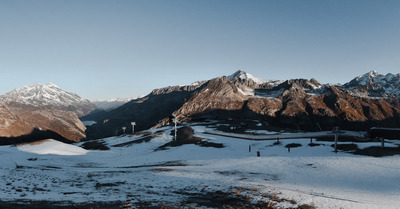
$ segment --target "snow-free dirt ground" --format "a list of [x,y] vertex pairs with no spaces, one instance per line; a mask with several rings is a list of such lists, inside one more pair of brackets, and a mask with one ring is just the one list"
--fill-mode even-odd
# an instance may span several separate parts
[[[86,150],[79,148],[85,143],[79,143],[74,146],[51,140],[31,145],[9,146],[0,146],[0,202],[23,203],[45,201],[57,202],[66,205],[70,204],[109,203],[114,202],[116,207],[132,208],[165,205],[190,207],[217,208],[229,202],[239,201],[237,207],[255,206],[289,208],[313,206],[319,208],[400,208],[400,156],[374,157],[356,155],[341,151],[336,154],[331,146],[334,142],[314,141],[314,146],[309,146],[310,139],[301,139],[281,140],[279,145],[273,141],[255,141],[203,134],[204,126],[192,124],[196,136],[201,137],[212,144],[190,144],[162,149],[156,149],[172,140],[170,127],[152,130],[131,136],[113,137],[96,141],[110,150]],[[358,147],[381,146],[376,141],[367,143],[357,143]],[[400,141],[386,142],[386,146],[396,147],[400,146]],[[292,146],[289,153],[285,145],[295,143],[302,145],[298,147]],[[223,144],[224,148],[216,148],[212,143]],[[340,142],[340,144],[351,144],[351,142]],[[261,156],[257,157],[257,150]]]

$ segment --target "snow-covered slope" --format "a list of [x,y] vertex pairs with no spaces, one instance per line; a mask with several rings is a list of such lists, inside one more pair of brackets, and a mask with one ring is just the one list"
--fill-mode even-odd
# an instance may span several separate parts
[[[192,124],[196,136],[203,138],[209,143],[224,144],[222,148],[189,144],[160,150],[159,147],[172,141],[171,131],[172,127],[152,130],[134,135],[102,139],[98,141],[111,149],[106,151],[91,151],[84,155],[71,156],[59,155],[41,155],[25,152],[13,146],[0,146],[0,156],[5,160],[0,163],[1,201],[52,201],[63,201],[64,204],[121,201],[120,209],[124,203],[127,208],[140,208],[161,205],[175,205],[182,202],[181,208],[222,208],[223,196],[218,196],[213,206],[206,203],[213,201],[213,194],[227,194],[228,200],[225,204],[232,204],[240,198],[245,198],[253,203],[265,206],[271,202],[275,208],[299,208],[300,205],[307,204],[316,208],[377,208],[391,209],[400,208],[400,178],[398,174],[400,167],[400,156],[376,157],[360,156],[341,151],[334,153],[331,141],[314,141],[316,146],[310,146],[310,138],[281,140],[279,144],[274,140],[252,141],[213,135],[204,134],[205,126]],[[339,141],[339,145],[357,146],[361,149],[372,146],[380,146],[380,142],[347,142]],[[384,143],[389,147],[398,147],[399,140]],[[292,145],[289,153],[287,146]],[[243,206],[238,208],[253,208]]]
[[251,80],[255,82],[255,83],[259,85],[264,84],[268,84],[272,86],[276,86],[283,82],[284,81],[278,80],[267,80],[261,79],[256,77],[251,74],[244,71],[239,70],[237,71],[231,75],[227,76],[228,79],[232,81],[235,81],[236,79],[245,80]]
[[342,87],[352,92],[354,95],[359,96],[366,97],[370,96],[375,97],[383,97],[388,95],[392,95],[400,97],[400,73],[394,74],[389,73],[385,75],[380,74],[375,71],[371,71],[363,75],[358,76],[349,82],[343,85]]
[[1,99],[7,102],[18,103],[16,104],[32,105],[38,107],[42,107],[48,109],[55,109],[60,110],[71,111],[75,112],[79,116],[83,116],[88,114],[92,111],[96,109],[96,106],[86,99],[82,99],[81,97],[74,93],[68,92],[63,90],[56,85],[52,83],[44,84],[37,83],[32,85],[27,85],[7,93],[0,98]]
[[40,154],[44,155],[44,154],[65,155],[83,155],[87,153],[88,151],[80,147],[74,145],[68,144],[58,141],[51,139],[46,139],[48,140],[44,140],[33,143],[25,144],[21,144],[17,146],[18,150],[26,152]]
[[[265,94],[260,95],[254,90],[259,89],[271,89],[283,83],[283,81],[279,80],[267,80],[261,79],[256,77],[251,74],[244,71],[239,70],[237,71],[231,75],[227,76],[227,77],[236,87],[241,94],[251,97],[256,95],[257,96],[264,96]],[[271,94],[272,93],[268,94],[270,96]]]

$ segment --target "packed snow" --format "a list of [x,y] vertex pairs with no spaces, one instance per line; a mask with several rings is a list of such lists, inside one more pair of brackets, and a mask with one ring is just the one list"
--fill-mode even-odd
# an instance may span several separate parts
[[52,139],[47,139],[49,140],[44,140],[33,143],[23,144],[17,146],[18,150],[26,152],[34,153],[43,155],[44,154],[65,155],[85,155],[88,151],[80,147],[73,145],[63,143]]
[[[68,156],[64,154],[75,151],[72,147],[50,140],[39,145],[7,146],[0,146],[0,156],[2,160],[0,172],[1,201],[22,200],[42,200],[84,202],[97,201],[121,201],[129,203],[146,202],[155,204],[185,201],[187,195],[217,191],[232,192],[240,190],[242,196],[250,196],[253,202],[271,200],[267,194],[294,201],[276,202],[276,207],[289,208],[304,204],[308,204],[320,208],[400,208],[400,174],[400,156],[395,156],[378,158],[354,155],[346,152],[333,153],[332,142],[324,141],[314,141],[318,146],[309,146],[310,138],[283,140],[278,145],[275,140],[261,141],[247,140],[204,134],[205,126],[192,124],[196,136],[200,137],[209,142],[223,144],[224,148],[206,147],[190,144],[158,150],[160,146],[174,139],[170,134],[172,127],[167,127],[136,134],[97,140],[111,149],[104,151],[76,152],[83,155]],[[387,146],[399,146],[400,140],[386,141]],[[378,142],[360,143],[359,146],[380,146]],[[293,143],[300,144],[300,147],[292,147],[289,151],[286,145]],[[48,154],[42,152],[36,154],[39,150],[54,150]],[[351,144],[351,142],[340,142],[340,144]],[[84,142],[74,145],[82,146]],[[258,151],[261,157],[256,157]]]

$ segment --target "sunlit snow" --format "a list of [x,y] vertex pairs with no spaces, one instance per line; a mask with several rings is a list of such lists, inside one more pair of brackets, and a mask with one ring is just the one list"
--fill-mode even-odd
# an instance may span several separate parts
[[80,147],[73,145],[67,144],[51,139],[46,139],[48,140],[37,141],[39,142],[23,144],[18,146],[18,150],[31,153],[42,154],[67,155],[85,155],[88,151]]
[[[87,151],[76,146],[50,140],[44,141],[36,145],[0,146],[0,156],[2,160],[0,167],[0,183],[2,191],[1,201],[9,201],[19,199],[84,202],[99,201],[121,201],[131,203],[145,202],[150,203],[173,202],[178,203],[186,200],[186,196],[178,193],[182,190],[188,193],[203,193],[219,191],[230,192],[236,188],[242,189],[242,195],[252,196],[252,201],[269,200],[262,194],[276,194],[281,198],[296,200],[296,205],[285,201],[277,204],[276,208],[296,208],[301,204],[308,204],[320,208],[400,208],[400,174],[400,156],[395,156],[378,158],[365,156],[360,156],[341,151],[336,154],[331,146],[333,141],[312,141],[319,146],[309,146],[311,138],[281,140],[279,145],[275,140],[255,141],[205,134],[204,130],[209,127],[192,124],[195,135],[211,142],[223,144],[225,148],[203,147],[191,144],[156,151],[158,147],[171,141],[173,137],[170,134],[172,127],[153,129],[141,134],[106,138],[97,141],[111,148],[106,151]],[[360,147],[380,146],[380,142],[369,142],[356,144]],[[394,147],[400,144],[399,140],[385,142],[386,146]],[[155,138],[137,143],[131,143],[145,138],[150,134]],[[302,145],[288,150],[285,145],[296,143]],[[338,142],[342,144],[351,144],[351,142]],[[66,156],[70,154],[79,154],[76,156]],[[260,152],[261,156],[257,157],[256,152]]]

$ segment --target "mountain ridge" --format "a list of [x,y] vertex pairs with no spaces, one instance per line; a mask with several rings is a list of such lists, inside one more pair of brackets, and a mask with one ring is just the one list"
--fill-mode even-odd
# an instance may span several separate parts
[[[153,90],[146,96],[133,99],[117,108],[107,111],[101,111],[85,116],[85,113],[95,110],[95,105],[73,93],[65,92],[53,83],[28,85],[22,87],[1,96],[0,114],[2,118],[0,122],[0,137],[14,137],[27,134],[36,129],[44,131],[50,130],[69,140],[78,141],[85,138],[101,138],[125,133],[122,127],[126,127],[126,133],[131,131],[131,122],[136,122],[135,130],[142,130],[171,124],[171,115],[185,115],[190,120],[196,120],[215,119],[224,121],[231,120],[241,123],[257,120],[272,126],[301,130],[314,131],[323,129],[327,130],[337,126],[355,130],[365,130],[372,126],[379,126],[396,127],[400,126],[400,105],[398,88],[400,88],[400,74],[392,74],[382,75],[374,71],[361,75],[342,85],[322,84],[314,79],[267,80],[258,78],[249,73],[240,70],[228,76],[223,76],[204,81],[200,81],[187,85],[170,86]],[[81,119],[96,120],[95,124],[86,129],[78,118],[77,114],[83,115]],[[83,103],[83,107],[73,107],[77,103]],[[36,120],[41,117],[41,121]]]
[[[342,85],[321,84],[316,79],[292,79],[284,81],[268,80],[259,79],[250,74],[243,71],[236,71],[233,75],[215,78],[192,85],[180,86],[171,86],[153,90],[150,94],[138,100],[134,100],[98,118],[98,124],[87,129],[89,139],[94,132],[99,137],[109,136],[121,133],[121,127],[127,127],[127,131],[130,132],[130,122],[135,121],[139,130],[163,126],[171,124],[170,115],[185,115],[194,120],[198,120],[202,118],[216,118],[222,120],[234,119],[239,121],[258,120],[275,126],[302,130],[315,131],[322,128],[326,130],[338,126],[348,127],[357,130],[364,130],[374,125],[395,126],[400,125],[399,115],[400,111],[399,98],[395,96],[389,98],[385,93],[380,97],[359,97]],[[100,134],[98,130],[105,130],[110,129],[107,134]],[[171,103],[157,100],[156,97],[163,98],[167,101],[174,101]]]
[[369,71],[371,72],[356,77],[349,82],[342,85],[343,88],[349,90],[353,94],[357,96],[364,97],[384,97],[393,96],[400,97],[400,73],[396,74],[389,73],[385,75],[380,74],[376,71]]

